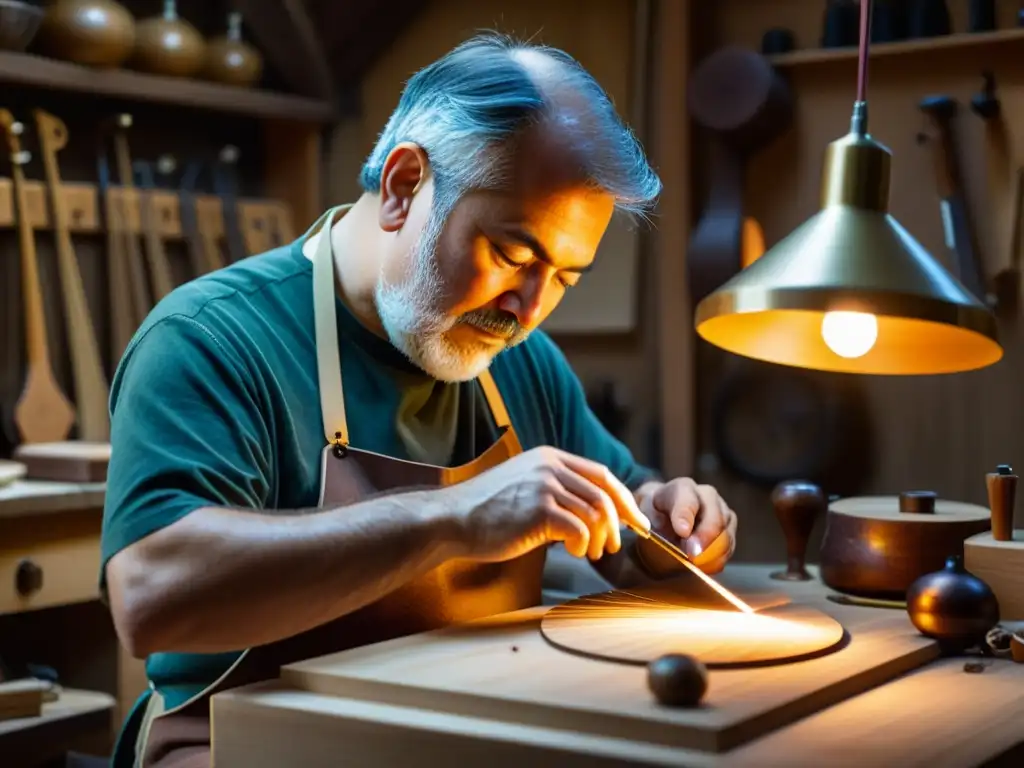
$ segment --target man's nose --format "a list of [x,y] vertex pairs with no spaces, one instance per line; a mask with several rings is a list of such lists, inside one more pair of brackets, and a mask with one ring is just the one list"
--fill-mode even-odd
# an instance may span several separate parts
[[524,275],[522,281],[512,290],[506,291],[499,300],[499,308],[515,315],[519,323],[526,328],[532,328],[538,323],[543,306],[545,282],[536,275]]

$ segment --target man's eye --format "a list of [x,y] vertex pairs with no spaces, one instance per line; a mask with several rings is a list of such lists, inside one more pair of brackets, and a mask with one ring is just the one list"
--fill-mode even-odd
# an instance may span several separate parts
[[520,268],[525,265],[525,263],[516,261],[509,257],[498,245],[491,243],[491,250],[500,260],[509,266],[516,268]]

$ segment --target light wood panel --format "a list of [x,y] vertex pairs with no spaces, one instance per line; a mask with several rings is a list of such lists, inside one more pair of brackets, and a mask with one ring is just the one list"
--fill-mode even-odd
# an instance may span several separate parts
[[543,640],[537,628],[543,609],[508,614],[477,624],[397,640],[284,667],[281,678],[287,684],[316,693],[403,707],[428,708],[447,713],[638,741],[655,746],[722,752],[936,658],[937,647],[915,631],[904,612],[872,612],[828,602],[820,583],[783,585],[766,589],[768,568],[732,568],[721,581],[743,597],[787,596],[795,602],[831,614],[845,626],[853,639],[842,651],[798,664],[739,670],[712,670],[703,707],[693,711],[658,706],[647,687],[644,667],[583,658],[554,649]]
[[[945,245],[930,148],[918,141],[927,124],[917,105],[927,95],[948,94],[961,102],[956,127],[962,139],[961,160],[966,176],[967,198],[977,229],[979,248],[988,276],[1007,265],[1010,210],[1010,144],[1024,129],[1023,72],[1019,64],[1024,45],[949,47],[872,59],[869,90],[871,133],[893,151],[891,213],[948,269],[955,264]],[[891,494],[918,488],[933,490],[944,498],[987,505],[984,475],[998,464],[1024,461],[1024,411],[1015,406],[1024,374],[1024,345],[1020,315],[1001,319],[1000,332],[1006,351],[1005,359],[991,369],[965,374],[928,377],[863,377],[875,438],[871,475],[861,494]],[[825,145],[847,132],[856,80],[856,61],[846,58],[787,68],[786,73],[795,94],[796,112],[793,130],[752,161],[745,186],[747,211],[761,222],[769,247],[816,211]],[[813,0],[723,0],[710,9],[705,49],[734,42],[758,48],[762,33],[770,27],[791,27],[800,48],[818,45],[824,4]],[[785,546],[765,492],[715,469],[711,461],[700,478],[716,484],[741,517],[738,558],[783,560]],[[984,70],[994,71],[1007,120],[1008,137],[989,128],[968,106],[981,87]],[[965,30],[967,1],[950,1],[955,29]],[[714,390],[716,378],[705,374],[700,381],[700,407],[706,407]],[[999,6],[1002,27],[1012,26],[1017,3],[1001,2]],[[713,445],[702,435],[701,452],[713,452]]]

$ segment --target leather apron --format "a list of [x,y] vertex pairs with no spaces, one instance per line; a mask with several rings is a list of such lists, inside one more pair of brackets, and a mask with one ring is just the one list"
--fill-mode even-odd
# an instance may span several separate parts
[[[392,591],[378,601],[311,630],[277,642],[245,650],[228,671],[204,691],[178,707],[160,713],[159,694],[154,695],[136,743],[136,764],[146,768],[209,768],[211,761],[210,697],[220,691],[278,677],[280,666],[406,635],[437,629],[451,624],[539,605],[546,548],[542,547],[515,559],[501,563],[449,562]],[[318,374],[326,444],[321,455],[320,507],[336,507],[353,504],[370,495],[412,487],[441,487],[469,479],[522,452],[499,391],[487,371],[477,378],[501,437],[473,462],[449,468],[412,462],[364,451],[350,445],[342,386],[336,314],[335,271],[329,227],[343,207],[331,209],[307,233],[304,240],[319,228],[322,232],[313,260],[313,288]]]

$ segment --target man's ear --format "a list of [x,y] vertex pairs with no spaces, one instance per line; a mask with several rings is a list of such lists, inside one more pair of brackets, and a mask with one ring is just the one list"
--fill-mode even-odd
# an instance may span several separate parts
[[416,144],[405,142],[396,146],[389,154],[384,165],[381,179],[379,223],[383,230],[391,232],[396,231],[403,226],[408,216],[413,199],[423,186],[430,173],[429,162],[425,152]]

